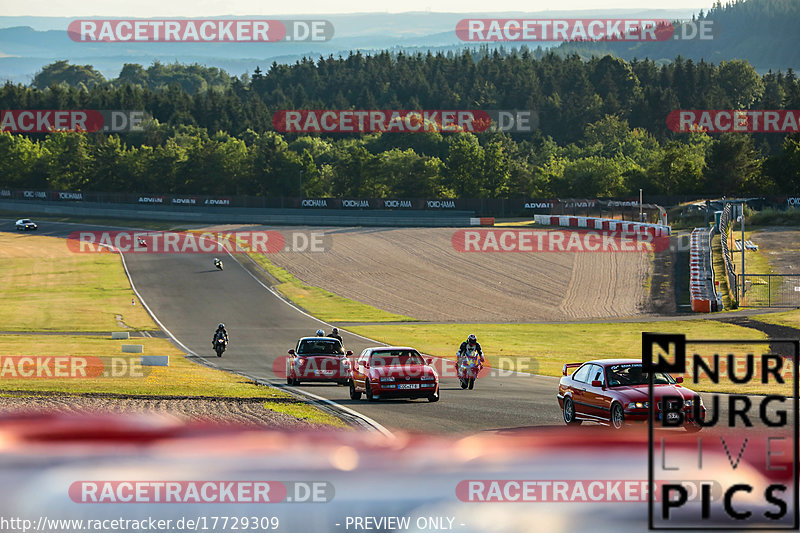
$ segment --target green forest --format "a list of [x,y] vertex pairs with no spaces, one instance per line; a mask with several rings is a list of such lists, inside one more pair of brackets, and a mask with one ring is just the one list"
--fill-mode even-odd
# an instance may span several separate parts
[[[791,69],[760,74],[745,60],[722,61],[716,64],[677,57],[673,61],[625,60],[608,55],[586,59],[580,55],[513,49],[440,54],[352,53],[346,57],[308,58],[291,65],[272,64],[265,72],[256,66],[252,74],[235,77],[217,69],[194,65],[126,65],[117,79],[107,80],[93,68],[60,61],[44,68],[29,86],[8,83],[0,88],[0,109],[107,109],[142,110],[155,117],[143,131],[118,135],[72,132],[24,135],[0,132],[0,186],[82,191],[116,191],[272,196],[433,198],[627,197],[642,188],[650,195],[780,195],[800,192],[800,135],[730,133],[726,134],[676,133],[667,129],[666,116],[676,109],[800,109],[800,83]],[[539,112],[540,128],[530,134],[483,133],[283,134],[272,130],[272,113],[287,109],[531,109]]]

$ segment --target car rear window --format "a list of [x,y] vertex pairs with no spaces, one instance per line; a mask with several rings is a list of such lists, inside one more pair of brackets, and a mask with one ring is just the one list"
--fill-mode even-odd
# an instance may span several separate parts
[[395,350],[391,351],[383,351],[373,352],[371,360],[371,364],[374,366],[400,366],[418,364],[424,364],[424,360],[420,354],[414,350]]
[[300,342],[297,350],[297,354],[304,355],[321,355],[330,354],[343,355],[344,351],[342,346],[338,339],[331,339],[329,340],[319,339],[313,340],[304,340]]

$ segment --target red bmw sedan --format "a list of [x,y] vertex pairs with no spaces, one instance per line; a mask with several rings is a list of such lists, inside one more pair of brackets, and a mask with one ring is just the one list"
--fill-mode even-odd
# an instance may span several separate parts
[[[649,374],[644,371],[640,359],[604,359],[578,363],[569,363],[564,365],[557,396],[565,424],[578,425],[585,421],[593,421],[618,429],[633,422],[647,422],[649,414]],[[683,377],[673,378],[670,374],[657,372],[653,376],[653,393],[655,422],[660,426],[662,411],[666,412],[667,421],[676,424],[682,419],[682,425],[688,431],[698,431],[702,427],[697,420],[705,421],[705,410],[700,395],[681,385]],[[665,396],[670,403],[667,410],[662,409]],[[580,367],[572,373],[568,372],[575,367]]]

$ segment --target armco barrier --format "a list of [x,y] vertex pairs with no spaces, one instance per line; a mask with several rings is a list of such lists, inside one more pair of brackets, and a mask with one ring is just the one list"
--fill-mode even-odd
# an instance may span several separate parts
[[405,227],[459,227],[470,226],[470,219],[474,217],[474,212],[445,210],[437,211],[362,211],[250,208],[227,208],[223,211],[213,208],[178,206],[143,206],[123,204],[91,204],[61,203],[45,201],[31,202],[12,200],[0,200],[0,209],[22,213],[26,216],[45,215],[69,215],[123,219],[151,220],[204,223],[243,223],[273,225],[350,226]]
[[690,252],[689,256],[690,268],[690,297],[691,307],[694,312],[702,312],[707,313],[722,310],[722,303],[716,291],[713,268],[711,238],[714,228],[695,228],[692,232],[690,238]]
[[566,227],[573,227],[611,231],[628,232],[644,232],[649,233],[655,236],[667,236],[671,235],[671,228],[665,225],[607,219],[592,217],[568,216],[562,216],[538,214],[534,216],[534,221],[538,224]]

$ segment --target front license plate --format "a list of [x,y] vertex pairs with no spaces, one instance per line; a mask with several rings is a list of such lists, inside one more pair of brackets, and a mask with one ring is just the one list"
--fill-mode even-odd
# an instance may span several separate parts
[[412,384],[404,383],[400,383],[402,384],[398,384],[397,388],[400,389],[418,389],[420,388],[420,384],[416,384],[416,383]]

